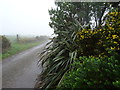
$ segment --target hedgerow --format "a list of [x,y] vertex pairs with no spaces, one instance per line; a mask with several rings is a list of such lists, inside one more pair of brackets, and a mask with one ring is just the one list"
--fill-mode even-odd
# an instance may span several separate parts
[[[100,89],[115,88],[120,88],[120,62],[119,60],[115,58],[115,56],[108,57],[104,57],[103,59],[103,57],[99,58],[95,57],[89,57],[91,56],[87,57],[83,56],[84,57],[81,57],[77,60],[74,62],[73,66],[74,68],[72,70],[65,74],[65,75],[62,79],[57,88],[61,90],[62,89],[69,88],[74,89],[78,88],[85,89],[91,88],[95,89],[102,88]],[[82,64],[81,62],[82,60]]]

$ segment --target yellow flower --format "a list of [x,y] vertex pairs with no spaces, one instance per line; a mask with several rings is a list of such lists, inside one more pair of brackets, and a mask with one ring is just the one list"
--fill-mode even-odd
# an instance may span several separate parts
[[107,15],[110,15],[117,16],[118,14],[118,12],[112,12]]
[[85,31],[85,33],[88,33],[88,31]]
[[110,48],[113,50],[116,48],[112,47]]
[[84,38],[84,35],[81,35],[81,38]]
[[118,36],[116,35],[112,35],[113,40],[114,39],[118,38]]
[[93,31],[90,31],[90,33],[93,33]]
[[102,31],[102,29],[99,30]]
[[109,28],[110,30],[114,30],[114,28],[110,27]]
[[115,41],[112,43],[117,44],[119,44]]
[[109,39],[109,37],[106,37],[106,39]]

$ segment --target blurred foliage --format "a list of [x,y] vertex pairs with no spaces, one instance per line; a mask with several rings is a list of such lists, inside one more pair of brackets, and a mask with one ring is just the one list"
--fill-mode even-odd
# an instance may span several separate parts
[[63,89],[67,88],[76,89],[80,88],[81,89],[86,89],[91,88],[96,90],[97,89],[101,89],[116,88],[120,88],[120,59],[119,61],[120,57],[118,54],[117,57],[118,58],[119,56],[119,59],[114,58],[116,57],[115,56],[107,57],[101,57],[97,58],[92,56],[86,57],[85,56],[81,57],[74,62],[73,65],[74,68],[67,73],[65,75],[62,79],[57,88],[58,89]]
[[2,46],[2,53],[4,53],[9,49],[11,48],[11,44],[9,40],[4,36],[0,36],[0,37],[2,41],[0,41],[0,46]]
[[25,38],[20,38],[18,43],[32,43],[37,41],[35,38],[31,37],[23,37]]

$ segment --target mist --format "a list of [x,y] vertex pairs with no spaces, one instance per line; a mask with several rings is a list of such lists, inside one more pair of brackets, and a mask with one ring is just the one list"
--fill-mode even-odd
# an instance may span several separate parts
[[52,33],[53,35],[53,28],[52,30],[49,26],[49,20],[50,22],[49,16],[48,9],[50,9],[55,6],[54,4],[54,0],[41,0],[43,1],[39,0],[1,0],[0,3],[0,30],[1,30],[0,34],[3,35],[14,35],[18,34],[23,35],[44,35],[51,36]]

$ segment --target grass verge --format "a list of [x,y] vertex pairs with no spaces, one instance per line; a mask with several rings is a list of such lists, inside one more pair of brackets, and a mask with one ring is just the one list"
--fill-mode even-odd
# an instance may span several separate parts
[[21,51],[23,51],[35,46],[39,45],[39,44],[43,42],[34,42],[32,43],[12,43],[12,47],[6,52],[2,54],[0,54],[0,58],[2,58],[2,60],[17,53]]

